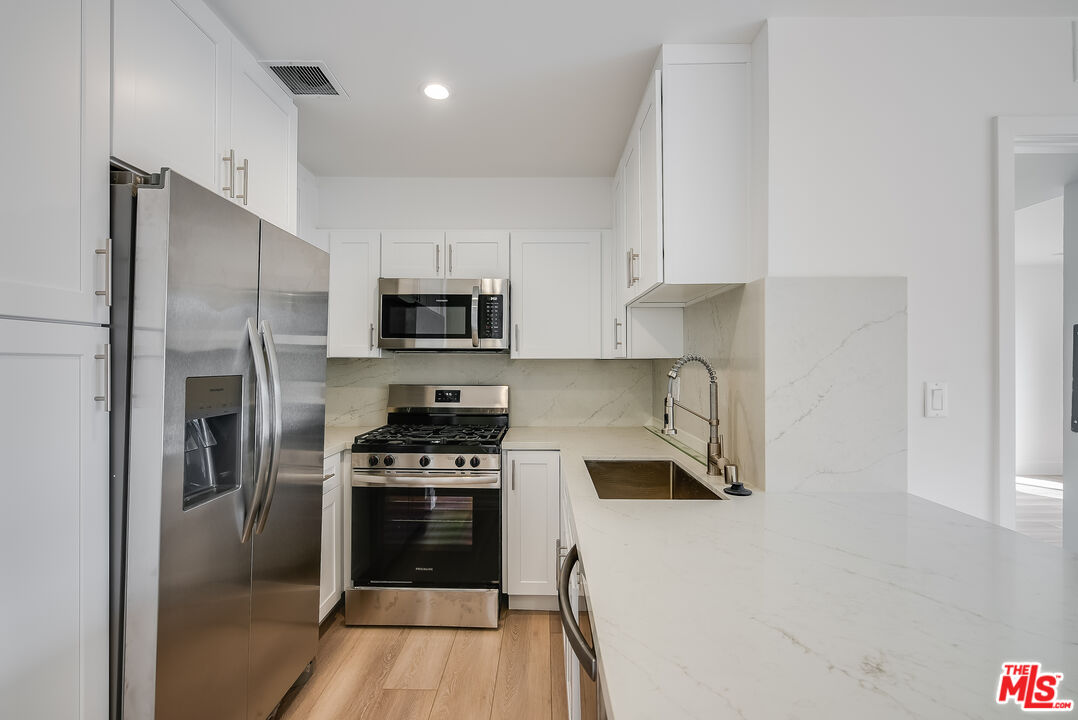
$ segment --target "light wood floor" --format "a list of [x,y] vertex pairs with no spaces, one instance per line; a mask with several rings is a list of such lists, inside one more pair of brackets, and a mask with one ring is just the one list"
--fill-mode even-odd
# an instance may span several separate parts
[[324,622],[315,669],[307,683],[284,700],[278,716],[281,720],[475,720],[510,718],[514,720],[567,720],[561,628],[556,613],[511,611],[504,613],[498,630],[356,627],[345,626],[340,608]]
[[[1025,482],[1041,480],[1062,483],[1062,476],[1028,476],[1028,478],[1017,477],[1016,488],[1015,529],[1019,532],[1040,541],[1062,547],[1063,521],[1063,497],[1048,497],[1043,494],[1036,495],[1021,491]],[[1033,491],[1039,490],[1034,486]]]

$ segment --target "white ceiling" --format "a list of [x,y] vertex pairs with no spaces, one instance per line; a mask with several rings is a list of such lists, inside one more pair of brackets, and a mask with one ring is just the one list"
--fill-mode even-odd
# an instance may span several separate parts
[[[750,42],[767,16],[951,16],[1074,15],[1074,0],[659,0],[547,0],[525,3],[508,0],[415,0],[368,2],[349,0],[207,0],[260,60],[325,61],[350,97],[300,99],[300,161],[317,176],[611,176],[660,43]],[[449,86],[454,95],[439,105],[422,97],[419,86],[435,79]]]

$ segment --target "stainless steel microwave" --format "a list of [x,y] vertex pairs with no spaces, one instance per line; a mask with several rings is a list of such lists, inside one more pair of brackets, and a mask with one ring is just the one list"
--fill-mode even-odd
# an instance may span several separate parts
[[509,347],[508,319],[509,315],[509,281],[504,279],[409,279],[383,278],[379,280],[379,303],[378,346],[385,349],[408,350],[508,351]]

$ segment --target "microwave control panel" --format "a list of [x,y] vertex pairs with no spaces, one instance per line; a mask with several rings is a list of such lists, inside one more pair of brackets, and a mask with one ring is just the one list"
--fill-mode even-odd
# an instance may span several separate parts
[[503,335],[503,320],[504,312],[503,305],[504,295],[480,295],[479,300],[479,338],[484,339],[501,339]]

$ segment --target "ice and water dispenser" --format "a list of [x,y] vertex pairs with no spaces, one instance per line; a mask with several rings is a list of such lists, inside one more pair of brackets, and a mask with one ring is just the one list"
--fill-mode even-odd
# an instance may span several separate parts
[[240,455],[242,404],[242,376],[216,376],[212,377],[191,377],[186,379],[183,509],[188,510],[238,488],[240,484]]

